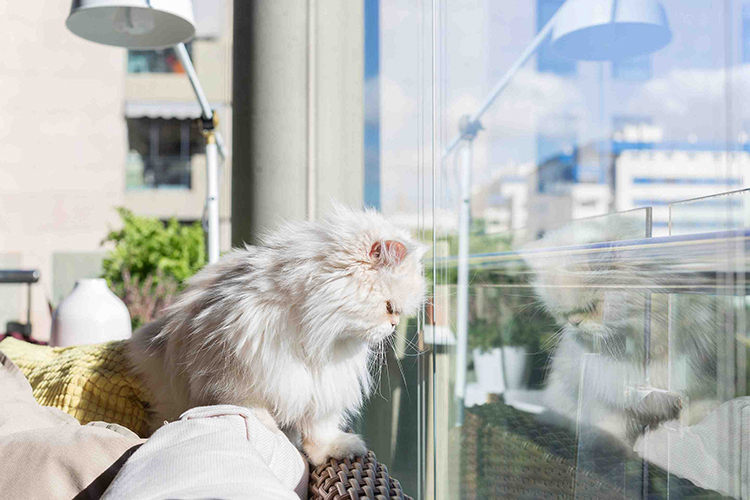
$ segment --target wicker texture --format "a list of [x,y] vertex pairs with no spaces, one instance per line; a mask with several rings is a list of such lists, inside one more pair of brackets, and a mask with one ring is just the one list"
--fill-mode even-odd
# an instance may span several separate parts
[[331,459],[326,463],[319,466],[311,472],[308,490],[310,499],[322,500],[395,499],[411,499],[411,497],[404,495],[400,485],[396,479],[389,476],[387,469],[384,465],[378,462],[374,453],[370,451],[364,456],[358,457],[354,460],[346,459],[339,461]]
[[501,401],[467,409],[463,428],[462,495],[464,499],[497,498],[534,499],[595,499],[604,500],[638,498],[660,499],[665,498],[715,499],[722,498],[719,494],[701,489],[686,479],[673,475],[653,465],[649,465],[645,477],[642,462],[633,455],[626,453],[603,435],[597,441],[591,433],[582,441],[574,431],[540,421],[533,415],[519,411]]
[[0,343],[0,348],[20,369],[32,386],[34,398],[42,405],[56,407],[73,416],[83,424],[94,421],[103,421],[119,424],[132,430],[142,436],[147,428],[147,413],[149,393],[140,380],[128,373],[126,359],[123,352],[124,342],[120,341],[98,344],[58,348],[36,345],[11,338],[7,338]]

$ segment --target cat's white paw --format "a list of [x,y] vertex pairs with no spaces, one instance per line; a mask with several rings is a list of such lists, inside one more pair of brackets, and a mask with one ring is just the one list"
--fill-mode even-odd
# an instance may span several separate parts
[[315,466],[325,463],[328,458],[341,459],[364,455],[368,452],[365,442],[356,434],[341,432],[332,439],[327,441],[320,441],[314,442],[306,441],[304,444],[304,449],[311,463]]

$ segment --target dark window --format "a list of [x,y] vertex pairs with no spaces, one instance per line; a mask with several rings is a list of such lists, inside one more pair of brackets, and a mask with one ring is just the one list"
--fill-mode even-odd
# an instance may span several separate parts
[[[184,73],[184,69],[177,56],[173,48],[169,47],[168,48],[155,50],[128,50],[128,73]],[[193,57],[192,42],[185,43],[189,55],[195,64]]]
[[[577,74],[577,66],[576,62],[562,57],[558,55],[551,49],[549,40],[545,40],[540,46],[537,53],[537,71],[553,73],[560,75],[570,76]],[[564,2],[564,0],[537,0],[537,33],[541,30]]]
[[190,165],[192,154],[203,154],[203,140],[195,120],[137,118],[127,118],[129,149],[127,164],[127,188],[191,188]]

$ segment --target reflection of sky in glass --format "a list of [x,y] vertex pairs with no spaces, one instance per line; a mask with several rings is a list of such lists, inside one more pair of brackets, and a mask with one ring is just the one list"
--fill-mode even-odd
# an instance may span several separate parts
[[[555,62],[547,47],[523,67],[481,120],[486,130],[480,132],[474,144],[473,185],[476,190],[502,175],[516,175],[549,159],[557,149],[561,157],[587,147],[631,152],[625,145],[662,144],[657,149],[666,154],[701,151],[719,152],[728,148],[741,148],[748,135],[745,88],[750,88],[750,69],[744,65],[750,33],[747,11],[739,1],[728,1],[725,6],[731,14],[732,27],[725,25],[725,8],[701,1],[667,0],[661,2],[666,12],[673,40],[654,54],[612,62],[577,61],[572,65]],[[441,131],[446,143],[457,133],[459,117],[475,110],[498,80],[532,40],[538,28],[560,2],[556,0],[529,0],[514,2],[464,0],[445,3],[444,32],[439,33],[445,44],[445,76]],[[420,14],[417,7],[393,0],[381,0],[381,92],[382,205],[385,212],[416,212],[416,185],[419,108],[418,47]],[[708,178],[740,177],[731,161],[709,154],[700,168]],[[585,178],[607,182],[608,175],[595,171],[597,166],[609,163],[602,155],[585,159],[577,167]],[[682,163],[673,159],[659,175],[669,178]],[[633,208],[631,195],[626,206],[617,201],[610,209]],[[685,193],[686,198],[722,190],[708,187],[706,192]],[[429,14],[423,29],[430,36]],[[430,93],[429,79],[422,89]],[[455,176],[449,172],[447,179],[455,183]],[[648,192],[638,199],[652,198]],[[686,153],[685,161],[695,159]]]

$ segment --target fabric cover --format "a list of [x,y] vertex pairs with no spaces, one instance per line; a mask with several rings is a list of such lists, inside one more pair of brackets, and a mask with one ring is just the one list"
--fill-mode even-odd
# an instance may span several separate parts
[[126,428],[114,424],[92,423],[83,426],[74,418],[59,409],[41,406],[34,400],[31,387],[21,371],[0,351],[0,490],[2,499],[71,499],[86,489],[81,498],[97,498],[104,492],[116,470],[108,473],[108,469],[129,451],[134,446],[144,441]]
[[123,353],[124,341],[59,348],[31,344],[8,337],[0,343],[0,348],[20,369],[32,386],[34,396],[40,404],[58,408],[73,416],[83,424],[94,421],[106,421],[124,426],[141,436],[145,435],[147,427],[147,411],[150,394],[141,380],[129,373],[127,361]]
[[178,499],[211,498],[224,499],[307,498],[308,463],[282,432],[268,429],[250,409],[227,405],[195,408],[182,415],[180,420],[163,426],[147,441],[121,425],[96,422],[82,425],[74,418],[60,409],[38,405],[34,398],[31,387],[21,370],[0,350],[0,490],[2,498],[87,499]]
[[688,479],[700,487],[713,490],[734,498],[750,499],[750,397],[740,397],[724,403],[697,424],[690,426],[684,426],[678,421],[671,421],[648,433],[636,442],[635,451],[646,460],[663,468],[678,476]]
[[258,420],[252,410],[229,405],[194,408],[184,413],[179,420],[162,426],[134,454],[125,464],[102,500],[117,500],[193,499],[216,498],[224,500],[267,499],[290,499],[307,498],[308,469],[307,462],[285,435],[277,430],[271,430]]

